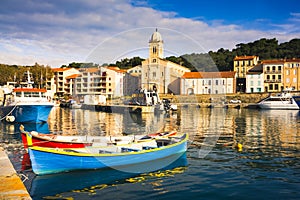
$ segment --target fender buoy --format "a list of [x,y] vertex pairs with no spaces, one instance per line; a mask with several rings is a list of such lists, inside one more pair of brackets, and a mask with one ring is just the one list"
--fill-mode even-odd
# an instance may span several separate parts
[[15,117],[11,115],[12,116],[6,116],[6,121],[9,122],[14,122],[15,121]]

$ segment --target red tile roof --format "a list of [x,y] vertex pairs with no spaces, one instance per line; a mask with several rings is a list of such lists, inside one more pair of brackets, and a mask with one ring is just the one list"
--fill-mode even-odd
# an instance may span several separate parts
[[55,72],[62,72],[70,69],[72,68],[52,68],[52,71]]
[[181,77],[187,79],[191,79],[212,78],[234,78],[236,72],[231,71],[228,71],[224,72],[187,72]]
[[72,74],[74,75],[67,76],[66,79],[73,79],[78,77],[80,75],[78,74]]
[[126,73],[127,70],[121,69],[118,67],[114,66],[110,66],[106,68],[108,68],[108,69],[121,73]]
[[280,59],[282,60],[279,59],[275,59],[277,60],[264,60],[260,62],[263,64],[283,64],[284,62],[284,60]]
[[234,61],[241,60],[251,60],[256,58],[259,56],[236,56],[234,59]]

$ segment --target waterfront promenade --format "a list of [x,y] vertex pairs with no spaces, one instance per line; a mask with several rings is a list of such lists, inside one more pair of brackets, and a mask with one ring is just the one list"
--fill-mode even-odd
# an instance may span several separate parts
[[0,184],[0,200],[31,200],[31,198],[26,188],[18,175],[15,170],[11,162],[8,157],[3,148],[0,147],[0,176],[1,183]]

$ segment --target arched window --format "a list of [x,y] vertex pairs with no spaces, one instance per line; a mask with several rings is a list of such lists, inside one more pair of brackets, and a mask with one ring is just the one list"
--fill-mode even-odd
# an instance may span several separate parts
[[153,53],[155,54],[157,51],[156,47],[153,47]]

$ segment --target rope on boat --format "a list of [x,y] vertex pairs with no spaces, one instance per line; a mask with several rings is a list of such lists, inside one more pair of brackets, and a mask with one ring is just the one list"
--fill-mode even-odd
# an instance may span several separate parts
[[17,103],[16,103],[11,111],[5,116],[0,119],[1,122],[3,119],[7,119],[5,118],[10,115],[15,109],[17,107]]

